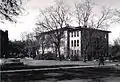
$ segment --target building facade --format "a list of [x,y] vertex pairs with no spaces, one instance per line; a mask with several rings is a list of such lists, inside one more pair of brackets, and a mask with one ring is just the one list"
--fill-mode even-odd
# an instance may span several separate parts
[[1,30],[0,31],[0,57],[5,57],[5,56],[7,53],[8,41],[8,31],[5,31],[5,32]]
[[[68,26],[70,27],[65,27],[61,29],[60,28],[58,32],[62,32],[63,36],[60,41],[61,41],[60,44],[60,49],[61,55],[65,57],[67,59],[72,59],[75,55],[78,59],[79,60],[83,60],[81,59],[86,58],[88,60],[98,59],[99,56],[102,55],[106,56],[107,58],[108,54],[108,36],[110,32],[111,31],[107,31],[90,28],[78,27],[72,27]],[[54,44],[55,43],[51,41],[49,46],[50,47],[45,48],[44,51],[46,54],[49,50],[49,52],[55,53],[56,49],[55,51],[56,48]],[[49,36],[50,37],[51,37],[53,33],[54,34],[56,30],[52,31],[50,31],[42,33],[44,36],[45,37]],[[42,48],[41,47],[39,51],[42,52]],[[39,38],[37,39],[40,39],[40,36],[38,36]],[[50,40],[52,38],[49,38],[49,42]],[[45,40],[47,40],[46,38]]]

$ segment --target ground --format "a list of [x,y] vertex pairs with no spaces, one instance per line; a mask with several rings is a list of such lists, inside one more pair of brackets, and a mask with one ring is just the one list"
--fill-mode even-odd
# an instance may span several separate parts
[[[97,66],[98,66],[98,63],[100,62],[96,61],[87,61],[86,63],[82,61],[63,61],[49,60],[35,60],[25,59],[20,60],[25,63],[23,64],[34,66],[44,66],[48,65],[46,66],[60,65],[75,65],[88,66],[94,66],[92,65]],[[105,66],[108,65],[113,65],[117,64],[117,62],[113,62],[107,61],[105,62]]]
[[[120,67],[118,62],[110,62],[106,61],[104,66],[98,66],[98,61],[90,61],[85,63],[82,61],[64,61],[48,60],[37,60],[25,59],[20,60],[26,65],[31,66],[47,66],[52,67],[48,69],[44,68],[38,68],[43,70],[42,71],[37,69],[38,70],[30,69],[29,71],[25,72],[25,70],[22,72],[15,72],[9,73],[9,72],[3,75],[2,76],[2,82],[119,82],[120,80]],[[55,66],[57,65],[61,67],[55,67],[61,69],[57,69],[49,70],[53,67],[51,66]],[[114,67],[118,69],[119,70],[112,68],[110,67]],[[63,67],[63,65],[66,66],[68,67]],[[78,65],[76,66],[72,66],[73,65]],[[71,66],[67,66],[67,65],[71,65]],[[17,71],[16,69],[15,71]],[[119,65],[116,65],[117,64]]]

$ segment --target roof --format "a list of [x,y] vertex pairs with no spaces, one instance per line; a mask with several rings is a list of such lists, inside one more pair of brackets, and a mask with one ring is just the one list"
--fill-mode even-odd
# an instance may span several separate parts
[[79,29],[86,30],[91,30],[100,31],[104,32],[111,33],[111,31],[103,30],[94,28],[82,27],[75,27],[75,29]]
[[61,28],[49,31],[44,32],[39,34],[38,36],[41,34],[47,34],[52,33],[56,31],[67,31],[67,30],[72,31],[75,30],[73,31],[78,30],[92,30],[104,32],[109,33],[111,33],[111,31],[109,31],[98,29],[85,27],[79,26],[80,27],[67,26],[62,28]]

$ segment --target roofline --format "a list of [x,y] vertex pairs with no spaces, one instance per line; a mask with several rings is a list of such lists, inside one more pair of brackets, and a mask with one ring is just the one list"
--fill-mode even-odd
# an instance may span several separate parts
[[[60,30],[64,31],[69,30],[69,31],[74,30],[79,30],[77,29],[81,30],[85,30],[83,29],[87,30],[91,30],[89,29],[94,30],[103,32],[110,33],[112,32],[110,31],[102,30],[98,29],[85,27],[79,26],[77,27],[68,26],[61,28],[57,29],[44,32],[38,34],[42,34],[43,34],[55,32],[56,30]],[[36,35],[38,36],[40,35]]]
[[[110,33],[111,33],[111,31],[103,30],[94,28],[90,28],[89,26],[89,28],[87,27],[77,26],[79,27],[75,27],[75,29],[80,29],[91,30],[89,29],[99,31]],[[73,29],[74,29],[74,28],[73,27]]]

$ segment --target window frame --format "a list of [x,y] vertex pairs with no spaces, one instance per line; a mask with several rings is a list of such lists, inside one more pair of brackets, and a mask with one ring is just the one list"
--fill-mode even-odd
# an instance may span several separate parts
[[76,40],[74,40],[74,47],[76,47]]
[[77,37],[79,37],[79,31],[77,31]]
[[73,37],[73,32],[71,32],[71,37]]
[[74,44],[72,39],[71,42],[71,47],[73,47],[73,43]]
[[74,37],[76,37],[76,31],[74,31]]
[[79,47],[79,40],[77,40],[77,47]]

